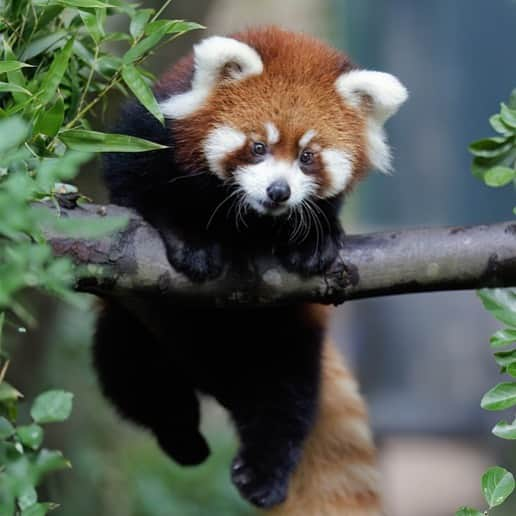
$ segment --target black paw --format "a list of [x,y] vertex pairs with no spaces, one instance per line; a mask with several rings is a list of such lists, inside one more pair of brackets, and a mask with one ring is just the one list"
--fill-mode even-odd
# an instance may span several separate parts
[[342,240],[341,235],[326,234],[318,239],[312,238],[308,238],[304,241],[300,243],[293,242],[279,250],[279,258],[286,269],[291,272],[294,272],[306,277],[312,276],[324,273],[332,266],[338,258]]
[[261,508],[270,508],[283,502],[287,496],[289,475],[287,472],[283,473],[277,470],[275,471],[268,470],[262,465],[251,463],[240,454],[233,461],[231,472],[232,480],[234,484],[238,489],[242,497],[254,505]]
[[185,466],[193,466],[201,464],[208,458],[210,451],[208,444],[202,435],[196,431],[190,434],[182,434],[174,433],[172,429],[169,433],[157,434],[157,439],[160,446],[167,455],[180,465]]
[[167,249],[167,256],[172,266],[178,271],[184,274],[191,280],[195,282],[202,282],[217,278],[222,273],[224,265],[223,253],[220,245],[216,243],[207,244],[203,246],[194,246],[184,243],[173,249]]

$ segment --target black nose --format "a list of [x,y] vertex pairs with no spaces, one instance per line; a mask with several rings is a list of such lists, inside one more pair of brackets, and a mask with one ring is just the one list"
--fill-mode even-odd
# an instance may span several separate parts
[[288,184],[285,180],[277,180],[270,184],[270,185],[267,189],[267,195],[273,202],[280,203],[284,202],[288,200],[291,194],[290,188]]

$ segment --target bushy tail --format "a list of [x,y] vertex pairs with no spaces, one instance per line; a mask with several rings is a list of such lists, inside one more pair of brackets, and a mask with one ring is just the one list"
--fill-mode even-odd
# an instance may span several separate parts
[[314,428],[306,443],[301,461],[291,480],[288,499],[285,503],[266,513],[269,516],[381,516],[379,482],[375,459],[375,450],[369,426],[365,404],[358,390],[358,386],[339,352],[331,341],[326,341],[324,349],[322,367],[322,381],[319,414]]

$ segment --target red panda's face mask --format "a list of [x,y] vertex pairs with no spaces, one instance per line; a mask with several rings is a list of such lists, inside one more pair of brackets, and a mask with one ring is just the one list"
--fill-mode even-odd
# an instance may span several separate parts
[[370,166],[385,171],[389,170],[390,156],[383,129],[384,122],[395,112],[407,96],[406,90],[394,76],[385,73],[349,69],[343,72],[343,55],[309,37],[272,29],[267,40],[254,38],[252,32],[247,34],[246,42],[231,38],[211,37],[195,46],[193,79],[189,91],[171,96],[160,105],[165,116],[175,120],[174,130],[178,146],[178,159],[192,169],[206,167],[223,181],[234,185],[244,205],[262,214],[277,215],[293,212],[301,206],[313,204],[313,200],[334,197],[350,189]]

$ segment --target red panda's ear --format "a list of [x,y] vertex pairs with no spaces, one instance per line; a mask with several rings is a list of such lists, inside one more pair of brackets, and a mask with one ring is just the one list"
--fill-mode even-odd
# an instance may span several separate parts
[[161,109],[165,117],[176,119],[184,118],[191,115],[203,105],[216,86],[222,82],[227,83],[240,81],[252,76],[261,74],[263,70],[263,62],[257,51],[248,45],[232,38],[213,36],[202,41],[194,47],[194,73],[190,91],[173,96],[160,104]]
[[340,75],[335,84],[337,91],[345,103],[363,111],[367,117],[367,152],[370,163],[374,168],[387,173],[390,169],[391,156],[383,128],[385,121],[396,113],[401,105],[408,99],[408,93],[406,89],[397,78],[390,74],[381,72],[364,70],[354,70]]
[[336,80],[336,89],[346,102],[356,107],[363,106],[367,109],[369,113],[378,123],[383,124],[389,118],[396,113],[399,108],[408,98],[408,93],[406,89],[396,77],[390,74],[382,72],[365,70],[355,70],[343,74]]

